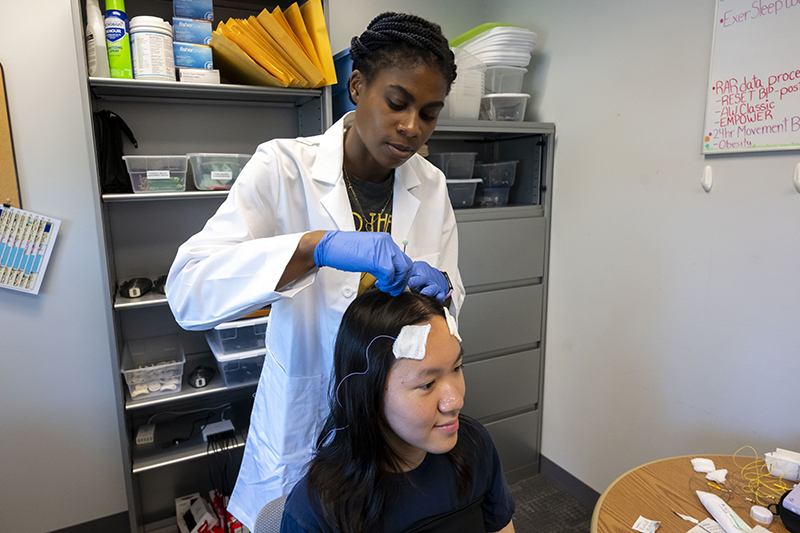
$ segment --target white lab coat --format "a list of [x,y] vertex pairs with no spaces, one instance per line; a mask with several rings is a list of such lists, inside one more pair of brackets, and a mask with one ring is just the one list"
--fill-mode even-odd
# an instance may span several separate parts
[[[243,460],[228,510],[251,530],[258,512],[267,502],[289,492],[301,476],[327,412],[327,392],[330,379],[334,341],[343,312],[356,296],[361,274],[319,267],[279,291],[275,288],[303,233],[314,230],[355,230],[354,221],[342,173],[344,124],[353,120],[351,112],[322,135],[308,138],[274,140],[261,144],[239,176],[226,200],[204,228],[180,247],[169,274],[166,289],[169,304],[179,324],[187,330],[204,330],[272,304],[266,339],[266,356],[255,399]],[[417,154],[396,170],[392,219],[392,237],[399,246],[407,238],[406,254],[414,260],[423,260],[448,273],[454,288],[451,311],[457,314],[464,299],[464,289],[457,266],[458,246],[456,223],[442,172]]]

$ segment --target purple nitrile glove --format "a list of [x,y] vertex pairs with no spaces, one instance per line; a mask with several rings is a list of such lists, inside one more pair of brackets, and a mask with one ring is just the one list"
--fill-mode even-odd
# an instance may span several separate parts
[[334,231],[327,231],[315,249],[314,258],[316,265],[320,267],[324,266],[350,272],[367,272],[376,278],[376,287],[395,296],[402,292],[410,275],[413,263],[394,242],[388,233],[376,232]]
[[450,290],[449,284],[445,276],[442,272],[423,261],[414,261],[411,271],[411,275],[408,281],[408,286],[412,289],[441,301],[445,300]]

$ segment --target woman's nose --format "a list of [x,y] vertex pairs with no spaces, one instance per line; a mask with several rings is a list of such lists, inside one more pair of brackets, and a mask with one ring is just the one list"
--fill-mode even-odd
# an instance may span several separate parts
[[448,386],[444,390],[439,402],[439,410],[442,412],[450,412],[462,409],[464,403],[463,399],[464,397],[463,392],[456,387]]
[[409,137],[415,137],[421,135],[421,128],[420,119],[415,111],[412,111],[405,114],[398,125],[398,130],[406,136]]

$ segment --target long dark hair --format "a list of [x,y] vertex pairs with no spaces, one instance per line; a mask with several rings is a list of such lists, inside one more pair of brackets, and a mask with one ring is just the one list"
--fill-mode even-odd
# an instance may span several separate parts
[[[334,378],[331,383],[330,412],[318,439],[316,451],[307,473],[309,498],[323,521],[335,532],[362,533],[383,531],[384,509],[397,493],[397,472],[401,471],[402,461],[386,439],[390,428],[384,414],[384,390],[388,374],[396,359],[392,352],[393,343],[403,326],[427,322],[434,316],[444,316],[442,304],[432,297],[405,291],[397,297],[372,289],[359,296],[344,313],[336,341],[334,355]],[[446,454],[452,465],[459,488],[459,496],[466,497],[473,483],[471,461],[476,455],[478,437],[470,419],[459,417],[462,421],[456,446]]]
[[445,79],[448,94],[457,74],[454,56],[439,25],[417,16],[403,13],[386,12],[375,17],[360,36],[352,37],[350,55],[353,62],[353,69],[361,72],[369,85],[378,72],[385,68],[401,65],[425,64],[437,67]]

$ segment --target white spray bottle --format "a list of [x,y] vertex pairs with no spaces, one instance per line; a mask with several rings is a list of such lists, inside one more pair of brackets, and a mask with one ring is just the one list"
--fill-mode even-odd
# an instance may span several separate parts
[[85,37],[86,44],[89,76],[94,77],[110,77],[110,72],[106,44],[106,36],[104,20],[99,5],[98,0],[86,0],[87,23]]

